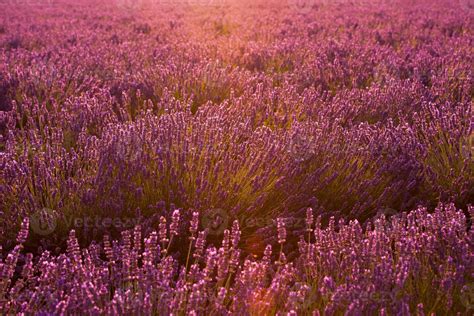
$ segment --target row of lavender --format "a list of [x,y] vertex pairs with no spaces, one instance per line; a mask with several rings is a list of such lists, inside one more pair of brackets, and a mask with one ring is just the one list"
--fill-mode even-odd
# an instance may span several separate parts
[[[315,2],[311,9],[298,10],[280,3],[250,4],[223,3],[216,6],[151,4],[130,7],[125,0],[102,3],[92,0],[73,3],[58,0],[44,5],[0,5],[0,141],[0,242],[6,254],[2,274],[2,299],[8,312],[30,311],[116,313],[143,307],[145,314],[158,312],[157,307],[168,306],[178,313],[204,313],[198,307],[220,314],[229,311],[239,314],[305,313],[316,308],[323,313],[386,313],[468,311],[472,306],[472,220],[468,205],[474,203],[473,24],[471,12],[452,3],[429,0],[420,5],[407,1],[393,5],[376,0],[346,3]],[[193,211],[181,212],[182,224],[175,224],[169,252],[157,255],[167,248],[165,232],[154,236],[152,231],[164,225],[161,216],[171,220],[175,209],[200,211],[209,244],[216,246],[224,236],[222,250],[209,248],[204,252],[203,233],[192,261],[180,250],[188,247],[185,223],[191,219]],[[450,206],[431,215],[421,210],[387,219],[383,218],[424,205],[432,210],[440,203],[454,202],[464,216]],[[305,211],[310,206],[325,228],[306,234]],[[243,240],[230,246],[225,233],[235,219],[239,221]],[[15,240],[15,231],[29,217],[32,235]],[[122,243],[79,249],[109,236],[116,240],[122,233]],[[143,251],[138,234],[131,246],[129,232],[137,224],[147,238]],[[286,218],[287,237],[277,238],[275,218]],[[271,256],[265,245],[276,246],[285,238],[285,261],[279,249]],[[332,218],[361,221],[335,227]],[[70,229],[78,235],[70,237],[68,254],[63,254]],[[20,256],[19,242],[34,255]],[[243,261],[249,254],[263,259]],[[18,257],[21,269],[14,269]]]
[[[102,247],[95,243],[86,249],[80,249],[74,230],[69,235],[67,252],[56,257],[46,250],[36,262],[31,254],[22,255],[22,248],[28,234],[28,220],[24,221],[17,239],[17,245],[0,264],[0,313],[49,314],[132,315],[170,314],[177,315],[225,315],[230,313],[240,315],[292,315],[313,314],[336,315],[340,314],[419,315],[466,313],[474,309],[473,231],[467,232],[465,216],[452,205],[440,205],[433,214],[424,209],[418,209],[406,214],[394,216],[388,221],[384,216],[374,222],[374,226],[364,230],[357,221],[335,223],[332,218],[326,228],[321,228],[321,218],[315,220],[312,208],[306,211],[306,231],[299,243],[299,257],[292,262],[288,262],[283,249],[287,236],[284,219],[277,219],[278,250],[267,245],[262,258],[245,257],[239,247],[241,232],[237,220],[223,235],[222,243],[217,247],[206,244],[207,230],[199,231],[199,213],[194,212],[189,227],[187,248],[181,247],[181,251],[187,253],[186,264],[181,263],[174,257],[180,219],[180,211],[173,212],[169,229],[165,218],[161,218],[159,229],[142,238],[141,228],[137,226],[133,231],[124,231],[120,242],[105,238]],[[13,278],[18,261],[23,263],[18,278]]]
[[[453,202],[465,210],[474,197],[473,135],[472,20],[466,12],[434,4],[427,7],[376,7],[318,6],[304,16],[287,8],[263,7],[164,7],[160,10],[126,11],[111,5],[85,2],[75,6],[66,3],[48,7],[6,7],[0,30],[1,116],[1,180],[2,243],[15,238],[5,227],[19,226],[21,219],[46,209],[55,216],[58,224],[54,238],[67,235],[71,218],[94,216],[100,208],[102,216],[144,218],[168,209],[223,209],[229,218],[293,216],[308,205],[326,214],[364,220],[378,213],[408,210],[422,204],[433,207],[439,202]],[[91,230],[79,235],[90,236]]]

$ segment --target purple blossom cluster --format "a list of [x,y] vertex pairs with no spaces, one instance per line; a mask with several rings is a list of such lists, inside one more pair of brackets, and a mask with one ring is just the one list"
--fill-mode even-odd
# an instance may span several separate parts
[[424,0],[337,0],[267,1],[229,0],[211,1],[47,0],[43,1],[0,1],[0,244],[5,254],[1,264],[0,313],[187,314],[388,314],[469,312],[473,310],[472,209],[474,202],[473,12],[466,1]]
[[[61,314],[72,313],[98,315],[137,314],[236,315],[293,315],[386,314],[409,315],[463,313],[471,311],[474,306],[472,301],[474,276],[473,253],[473,230],[467,231],[466,219],[462,211],[450,205],[439,205],[432,214],[422,207],[387,219],[383,216],[364,229],[357,220],[346,222],[332,218],[326,227],[321,226],[321,217],[314,219],[312,208],[307,210],[307,234],[300,237],[298,258],[287,262],[283,249],[273,251],[269,244],[260,258],[244,254],[238,246],[241,236],[239,224],[235,221],[230,230],[225,230],[220,246],[206,243],[207,230],[198,231],[199,214],[195,211],[189,226],[189,237],[186,265],[182,264],[169,250],[177,247],[172,243],[176,233],[173,227],[180,224],[180,211],[173,212],[170,225],[164,224],[143,239],[140,225],[129,231],[123,231],[121,240],[111,242],[107,235],[101,244],[95,243],[81,250],[74,230],[70,232],[65,253],[56,256],[45,250],[37,259],[30,253],[23,255],[22,248],[28,234],[28,220],[24,221],[15,246],[0,263],[0,293],[2,314]],[[278,238],[284,244],[285,227],[278,218]]]

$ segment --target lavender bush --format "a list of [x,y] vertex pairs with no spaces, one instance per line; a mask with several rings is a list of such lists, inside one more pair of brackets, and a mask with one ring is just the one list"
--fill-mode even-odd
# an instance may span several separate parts
[[474,203],[473,12],[467,1],[422,0],[255,1],[239,0],[200,1],[50,0],[46,1],[0,1],[0,243],[2,251],[0,313],[173,314],[348,314],[468,314],[473,310],[472,207]]
[[[277,219],[278,245],[267,245],[262,257],[245,256],[239,247],[241,231],[237,220],[224,233],[221,245],[206,244],[207,229],[198,231],[199,213],[194,212],[189,227],[186,264],[181,264],[175,257],[174,250],[187,251],[174,243],[180,219],[180,211],[174,211],[169,227],[164,216],[158,230],[143,238],[140,226],[122,232],[122,241],[112,241],[106,236],[101,244],[95,244],[81,250],[74,230],[69,233],[66,253],[56,256],[45,250],[37,259],[30,253],[24,255],[21,250],[28,235],[28,220],[24,221],[16,240],[17,244],[0,264],[1,282],[2,313],[20,313],[153,314],[294,314],[333,315],[342,313],[355,314],[441,314],[472,311],[473,253],[473,233],[467,231],[466,219],[463,213],[451,205],[441,205],[431,214],[424,207],[387,219],[383,216],[364,229],[357,220],[336,223],[332,217],[327,227],[321,227],[321,217],[315,219],[311,207],[306,212],[306,233],[302,235],[299,244],[299,255],[292,263],[287,260],[283,249],[287,236],[284,219]],[[20,262],[22,269],[15,269]]]

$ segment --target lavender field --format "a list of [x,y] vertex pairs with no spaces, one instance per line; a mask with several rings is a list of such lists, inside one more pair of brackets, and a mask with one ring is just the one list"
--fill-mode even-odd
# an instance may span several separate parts
[[470,315],[474,314],[474,77],[474,4],[468,0],[252,0],[0,0],[0,315]]

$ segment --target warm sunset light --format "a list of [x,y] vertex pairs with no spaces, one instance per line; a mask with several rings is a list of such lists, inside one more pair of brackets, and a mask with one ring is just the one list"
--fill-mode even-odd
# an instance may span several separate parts
[[474,79],[474,3],[465,0],[0,0],[0,315],[233,315],[242,316],[345,315],[474,315]]

